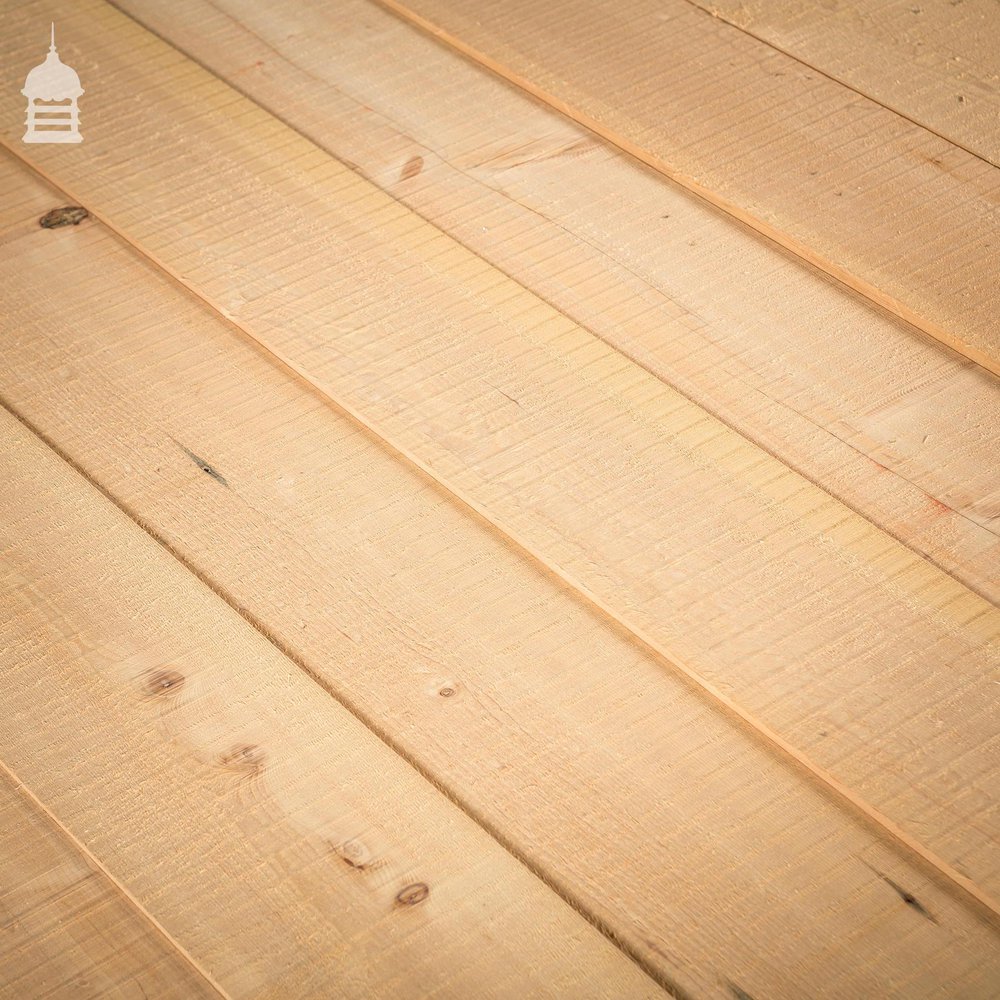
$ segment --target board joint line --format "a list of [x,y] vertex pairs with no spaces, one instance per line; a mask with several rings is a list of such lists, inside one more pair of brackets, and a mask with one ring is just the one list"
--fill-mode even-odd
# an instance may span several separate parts
[[923,131],[936,137],[989,166],[1000,167],[1000,163],[995,162],[987,156],[968,147],[958,140],[946,136],[937,130],[851,84],[814,65],[803,58],[787,50],[774,42],[731,20],[722,13],[707,9],[696,0],[683,0],[691,7],[714,20],[718,21],[792,60],[800,65],[880,107]]
[[[505,851],[629,959],[675,1000],[695,1000],[691,995],[613,930],[585,904],[522,851],[481,812],[469,804],[394,739],[389,731],[368,715],[282,640],[255,614],[243,606],[226,590],[194,564],[143,518],[113,495],[70,455],[8,401],[0,397],[0,409],[8,413],[121,513],[273,647],[277,653],[287,659],[310,681],[318,686],[406,764],[411,767],[453,806],[466,815]],[[383,448],[386,443],[362,426],[361,430]],[[330,401],[320,393],[320,401],[329,405]],[[62,830],[62,826],[53,815],[53,819]]]
[[[761,450],[881,532],[907,548],[918,558],[934,566],[958,584],[986,600],[992,601],[977,581],[961,579],[952,569],[935,559],[931,553],[920,550],[900,532],[887,525],[880,524],[849,500],[830,491],[824,484],[801,468],[784,459],[776,450],[743,429],[707,401],[700,401],[621,345],[614,343],[586,325],[539,291],[529,288],[509,271],[489,259],[454,234],[445,230],[434,220],[387,188],[358,164],[343,159],[331,150],[319,145],[308,133],[267,105],[261,103],[247,91],[216,73],[210,66],[175,44],[134,14],[122,8],[117,0],[104,0],[107,4],[203,70],[220,84],[233,90],[260,110],[356,174],[406,210],[446,236],[490,268],[498,272],[591,336],[699,409],[703,410],[734,433]],[[931,341],[937,349],[950,351],[965,361],[977,364],[955,348],[932,336],[889,310],[895,320],[906,324],[913,335]],[[974,526],[996,534],[992,529],[954,509],[954,514]],[[655,291],[655,286],[637,272],[619,262],[631,275]],[[563,229],[566,233],[596,250],[597,246],[582,236]],[[894,470],[895,475],[912,487],[925,493],[916,483]],[[844,439],[833,435],[843,444],[859,454],[864,454]],[[744,225],[759,236],[764,235],[746,223],[729,216],[739,225]],[[809,262],[795,255],[802,266],[813,267]],[[449,165],[465,176],[470,175],[449,161]],[[668,183],[679,183],[669,177],[662,175]],[[883,309],[878,303],[868,300],[873,307]],[[810,420],[793,408],[792,413]],[[443,159],[438,151],[431,149],[435,154]],[[685,0],[696,5],[698,0]]]
[[668,163],[590,116],[572,108],[569,104],[475,48],[411,9],[399,0],[373,0],[398,17],[464,57],[475,65],[482,67],[595,134],[598,138],[610,144],[756,232],[762,237],[791,253],[805,264],[832,278],[845,287],[996,376],[1000,376],[1000,360],[973,346],[863,278],[819,253],[812,251],[807,244],[760,218],[681,171],[673,169]]
[[91,851],[88,847],[73,834],[32,790],[24,783],[4,760],[0,760],[0,773],[13,785],[14,789],[48,820],[57,831],[85,861],[93,869],[101,874],[127,902],[153,929],[199,978],[224,1000],[233,1000],[229,993],[211,976],[177,940],[138,900]]
[[[434,471],[433,467],[403,445],[395,443],[392,435],[344,400],[326,384],[262,340],[176,270],[102,214],[101,210],[87,209],[99,222],[198,300],[286,370],[313,389],[322,399],[366,432],[384,448],[421,472],[426,478],[465,507],[547,574],[556,578],[649,653],[751,733],[768,749],[809,777],[813,784],[846,806],[870,826],[920,860],[943,881],[961,891],[995,925],[1000,928],[1000,903],[942,858],[907,833],[899,825],[745,709],[638,626],[633,624],[575,577],[547,560],[546,556],[489,512],[487,507]],[[72,190],[1,137],[0,145],[56,190],[79,202]],[[96,487],[134,521],[142,524],[100,487]],[[315,679],[315,675],[296,657],[289,658]],[[379,731],[355,711],[349,708],[373,733]],[[224,597],[227,602],[252,624],[254,620]],[[208,582],[183,559],[183,564],[203,581]],[[419,772],[440,788],[439,783],[418,767]],[[473,815],[464,805],[452,798],[468,815]],[[59,449],[54,449],[80,471]],[[647,966],[630,955],[648,973]],[[222,595],[215,586],[208,584],[215,593]],[[613,942],[618,939],[602,930]],[[400,755],[414,764],[407,754]],[[488,829],[475,815],[476,822]]]

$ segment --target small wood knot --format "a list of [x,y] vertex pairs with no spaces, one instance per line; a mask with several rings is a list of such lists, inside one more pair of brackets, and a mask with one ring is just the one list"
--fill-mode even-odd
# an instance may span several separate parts
[[247,774],[254,775],[258,774],[263,770],[265,759],[264,751],[257,745],[245,744],[236,746],[231,750],[220,757],[220,763],[226,768]]
[[367,869],[371,864],[371,852],[362,842],[356,839],[351,839],[335,847],[334,850],[341,859],[352,868],[363,870]]
[[448,698],[453,697],[457,693],[454,687],[448,686],[443,686],[438,692],[439,696],[444,698]]
[[68,225],[77,225],[89,216],[89,212],[81,206],[65,206],[60,208],[52,209],[39,219],[39,225],[43,228],[56,228]]
[[427,899],[429,895],[429,887],[424,883],[420,882],[405,886],[396,896],[396,902],[405,906],[412,906],[417,905]]
[[153,696],[176,693],[183,685],[185,680],[184,676],[175,670],[166,669],[151,673],[146,679],[146,692]]

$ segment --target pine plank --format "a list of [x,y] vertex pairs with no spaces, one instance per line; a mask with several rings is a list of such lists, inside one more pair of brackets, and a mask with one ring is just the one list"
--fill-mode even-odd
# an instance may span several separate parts
[[994,0],[865,0],[848,4],[818,4],[798,0],[694,0],[706,10],[990,162],[1000,166],[1000,22],[1000,12]]
[[0,996],[9,1000],[32,1000],[43,997],[66,1000],[97,996],[125,1000],[191,1000],[220,997],[219,992],[190,966],[171,944],[98,868],[94,868],[59,828],[5,772],[0,775]]
[[478,0],[380,0],[385,6],[518,85],[868,297],[993,372],[1000,373],[1000,288],[996,234],[1000,213],[1000,169],[706,13],[686,0],[598,0],[583,7],[572,0],[541,4],[529,0],[486,6]]
[[1000,428],[1000,383],[979,367],[889,316],[641,165],[367,0],[264,5],[243,0],[119,0],[118,6],[497,267],[986,598],[1000,602],[1000,523],[995,454]]
[[[775,998],[866,996],[991,996],[1000,977],[997,930],[906,851],[835,802],[679,678],[421,475],[176,287],[97,224],[45,233],[23,216],[0,259],[13,364],[3,379],[2,395],[141,523],[404,753],[547,880],[608,929],[678,996],[732,997],[735,990]],[[311,751],[288,761],[266,788],[312,831],[325,815],[302,806],[320,783],[343,795],[347,776],[321,777],[345,752],[324,742],[344,728],[311,702],[284,707],[301,687],[254,643],[247,682],[212,686],[204,618],[186,614],[178,627],[198,651],[190,698],[171,710],[166,737],[193,743],[204,770],[236,744],[266,747],[269,761],[285,742],[248,719],[223,734],[228,706],[272,705],[282,728],[295,718]],[[45,548],[29,564],[69,589],[84,553],[105,580],[124,579],[106,598],[115,614],[88,601],[84,614],[116,633],[122,615],[156,642],[156,621],[179,622],[133,564],[145,550],[128,532],[128,555],[103,555],[108,518],[71,517],[72,492],[39,459],[15,461],[20,477],[36,476],[49,492],[39,501],[14,482],[29,509],[45,512]],[[432,846],[407,844],[421,878],[438,850],[451,862],[478,856],[442,830]],[[128,684],[150,662],[126,649],[103,672]],[[13,182],[5,170],[3,213],[16,218],[26,175]],[[477,907],[486,890],[470,886],[441,903]],[[212,623],[211,644],[238,655],[244,647]],[[46,727],[39,706],[24,722],[26,746]],[[412,817],[418,810],[389,786],[395,816]],[[63,297],[41,299],[33,292],[58,276]],[[253,841],[258,815],[242,818],[240,830]],[[221,795],[231,796],[232,776],[216,771]],[[532,922],[532,939],[561,942]]]
[[[95,116],[93,152],[80,155],[41,145],[20,154],[59,176],[71,192],[297,371],[658,653],[663,665],[694,681],[770,741],[885,826],[990,906],[1000,884],[994,743],[997,611],[432,227],[105,5],[93,3],[65,16],[101,66],[108,114]],[[136,113],[111,115],[115,93],[133,94]],[[150,142],[146,124],[152,110],[164,126]]]
[[[145,533],[4,410],[0,413],[3,593],[0,646],[4,651],[0,753],[36,796],[232,997],[370,997],[657,996],[663,993],[627,958]],[[96,963],[121,941],[98,939],[77,946]],[[34,927],[32,944],[44,949],[43,927]]]

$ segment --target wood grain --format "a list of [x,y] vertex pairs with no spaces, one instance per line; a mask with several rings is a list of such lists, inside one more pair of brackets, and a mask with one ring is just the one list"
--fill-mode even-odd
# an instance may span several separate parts
[[662,177],[366,0],[263,5],[243,0],[177,0],[168,6],[153,0],[119,0],[120,7],[504,272],[897,538],[992,601],[1000,601],[1000,510],[995,443],[1000,433],[1000,382],[979,367],[885,314]]
[[[638,968],[131,521],[5,411],[0,413],[3,594],[0,754],[68,831],[88,848],[231,997],[323,996],[368,997],[657,996],[662,993]],[[95,962],[108,951],[109,941],[79,945]]]
[[98,868],[94,868],[67,837],[7,773],[0,773],[0,996],[9,1000],[32,1000],[43,997],[72,1000],[87,995],[129,1000],[189,1000],[220,997],[220,993],[192,967],[173,946]]
[[[2,395],[136,519],[405,754],[542,876],[610,932],[677,996],[733,997],[733,986],[752,995],[783,998],[889,994],[990,996],[1000,975],[996,929],[979,918],[935,873],[841,807],[631,640],[369,434],[348,420],[94,223],[48,233],[34,223],[33,185],[20,168],[4,171],[2,208],[9,240],[0,260],[15,365],[3,378]],[[298,817],[319,786],[360,790],[343,775],[322,779],[324,763],[344,756],[323,742],[344,729],[310,701],[284,706],[302,687],[253,645],[247,684],[205,674],[218,657],[199,654],[167,733],[192,742],[208,773],[233,744],[268,748],[267,792]],[[79,520],[65,514],[67,488],[38,460],[20,460],[56,497],[24,501],[46,513],[44,554],[30,561],[62,581],[94,535],[92,561],[106,545],[102,518],[74,542]],[[283,762],[280,738],[249,718],[197,749],[249,701],[270,706],[283,730],[293,718],[310,754]],[[135,627],[166,617],[163,580],[142,587],[127,574],[125,602],[106,623],[112,636],[138,601],[153,605]],[[473,887],[445,898],[465,920],[487,890]],[[441,830],[434,847],[467,864],[481,849],[451,847],[452,836]],[[213,627],[212,637],[232,661],[245,647]],[[58,276],[63,297],[41,301],[32,290]],[[185,617],[182,633],[202,648],[206,626]],[[407,854],[421,878],[430,870],[423,843]],[[533,940],[558,942],[517,909]],[[417,809],[386,788],[397,818]],[[256,812],[241,822],[242,838],[260,836]],[[393,821],[390,857],[404,853]],[[104,606],[90,603],[86,615],[104,622]],[[115,579],[118,560],[104,566],[101,579]],[[233,778],[222,769],[215,780],[227,790]],[[128,561],[141,549],[129,533]]]
[[994,0],[871,0],[819,4],[797,0],[693,0],[702,8],[996,165],[1000,165],[1000,10]]
[[598,0],[583,7],[572,0],[541,5],[529,0],[487,6],[476,0],[380,0],[386,7],[483,64],[904,319],[995,373],[1000,373],[1000,332],[996,233],[1000,200],[999,169],[697,8],[685,0]]
[[[703,411],[108,7],[96,3],[66,13],[109,83],[93,101],[97,120],[82,156],[40,145],[23,154],[175,276],[513,540],[687,678],[801,764],[990,906],[998,882],[993,690],[997,612],[988,605]],[[112,115],[116,92],[135,95],[137,113]],[[146,125],[152,107],[163,126],[151,142]]]

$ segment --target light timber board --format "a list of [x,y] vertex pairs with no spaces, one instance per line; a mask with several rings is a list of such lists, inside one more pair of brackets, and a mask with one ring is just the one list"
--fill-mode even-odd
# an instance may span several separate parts
[[[732,985],[758,996],[935,995],[952,988],[988,998],[1000,977],[997,931],[930,869],[841,805],[551,577],[429,480],[290,376],[97,224],[42,232],[34,220],[39,188],[18,168],[4,171],[1,279],[10,309],[3,334],[14,362],[3,380],[2,396],[141,524],[420,768],[576,906],[605,927],[678,995],[730,997]],[[327,716],[336,709],[236,617],[225,627],[186,597],[183,615],[171,610],[191,587],[106,505],[81,499],[43,450],[25,445],[11,451],[2,479],[23,513],[2,520],[20,548],[12,565],[33,577],[15,592],[19,626],[40,636],[59,676],[38,686],[36,645],[9,643],[24,656],[1,695],[17,706],[13,748],[66,823],[85,823],[94,852],[132,841],[149,808],[178,811],[197,838],[150,852],[141,838],[119,863],[158,897],[168,927],[211,903],[184,882],[173,896],[179,867],[156,862],[189,851],[259,877],[305,922],[332,904],[329,880],[379,913],[394,889],[330,856],[329,843],[359,836],[375,857],[432,885],[431,899],[458,922],[496,899],[489,847],[468,847],[418,796],[375,752],[344,747],[359,727]],[[458,961],[472,932],[439,925],[418,939],[434,974]],[[241,970],[263,974],[243,912],[217,900],[209,915],[228,913]],[[134,685],[167,659],[186,680],[175,697],[145,700]],[[52,766],[54,756],[112,775],[115,801],[76,795],[78,769]],[[564,952],[564,941],[525,913],[513,882],[501,910],[536,940]],[[53,696],[65,688],[74,719],[63,742],[51,741]],[[385,969],[421,960],[380,940]],[[124,737],[109,737],[98,708],[128,722]],[[290,837],[277,872],[266,859],[273,838]],[[510,949],[524,947],[518,926],[495,931]],[[202,816],[202,787],[229,808]],[[359,936],[348,965],[363,969],[368,938]],[[56,299],[33,294],[57,280],[64,294]],[[116,772],[124,741],[131,773]],[[116,796],[140,811],[123,817]],[[595,949],[586,924],[579,946]],[[86,756],[74,741],[96,741]],[[391,936],[394,916],[377,925]],[[516,971],[520,959],[495,957]]]
[[996,373],[1000,373],[1000,292],[997,233],[1000,216],[1000,169],[682,0],[596,0],[585,5],[569,0],[541,4],[531,0],[486,5],[477,0],[380,0],[385,6],[442,39],[883,306]]
[[993,163],[1000,166],[1000,10],[995,0],[860,0],[819,4],[805,0],[695,0],[702,8]]
[[[998,883],[994,742],[995,609],[400,205],[112,9],[94,2],[65,12],[110,84],[94,96],[97,114],[88,154],[43,146],[18,149],[158,262],[549,567],[795,759],[934,859],[958,883],[989,898]],[[136,114],[111,116],[115,92],[136,95]],[[152,140],[145,126],[152,108],[164,125]]]
[[84,995],[128,1000],[218,1000],[221,994],[177,950],[174,945],[67,836],[8,772],[0,773],[0,996],[7,1000],[29,1000],[42,996],[56,1000],[75,1000]]
[[264,5],[248,0],[119,0],[120,7],[504,272],[984,596],[1000,601],[1000,493],[996,443],[1000,435],[1000,385],[996,377],[860,298],[674,184],[372,3],[360,0]]
[[[371,732],[4,409],[0,413],[0,524],[3,678],[0,688],[0,756],[34,795],[231,997],[376,997],[645,997],[663,994],[640,969]],[[99,940],[88,950],[96,961],[109,945]]]

